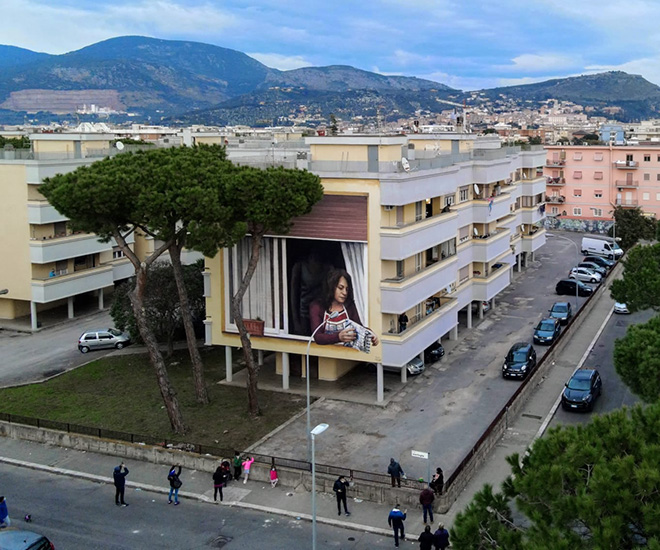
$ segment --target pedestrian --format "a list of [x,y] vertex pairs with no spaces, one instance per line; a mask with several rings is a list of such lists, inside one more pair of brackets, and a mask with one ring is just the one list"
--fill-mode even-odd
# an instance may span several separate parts
[[124,463],[122,462],[120,465],[115,467],[113,473],[113,477],[115,488],[116,486],[115,503],[116,505],[125,507],[129,505],[124,501],[125,485],[125,479],[129,472]]
[[278,482],[278,474],[275,466],[274,465],[271,467],[270,474],[270,479],[271,487],[274,489]]
[[336,481],[334,482],[333,489],[336,495],[337,505],[338,511],[338,515],[341,515],[341,504],[343,503],[344,510],[347,517],[351,515],[347,508],[347,490],[349,486],[349,481],[347,481],[343,475],[340,475]]
[[224,474],[225,474],[225,485],[224,485],[226,488],[227,483],[232,479],[231,468],[230,462],[226,460],[224,460],[221,464],[222,469]]
[[223,500],[223,487],[225,486],[227,478],[226,476],[226,472],[222,465],[218,466],[212,477],[214,484],[214,501],[217,502],[217,497],[219,492],[221,503]]
[[431,531],[431,525],[426,525],[424,532],[420,534],[418,540],[420,543],[420,550],[433,550],[434,540],[434,535]]
[[443,523],[439,523],[438,528],[434,534],[434,540],[435,550],[445,550],[449,545],[449,532],[445,528]]
[[249,457],[242,463],[244,476],[243,483],[246,484],[249,476],[251,466],[254,461],[254,457]]
[[427,487],[422,490],[419,497],[419,501],[422,506],[423,510],[423,521],[426,526],[427,523],[427,513],[430,519],[429,523],[433,523],[433,504],[435,496],[432,490]]
[[233,459],[234,473],[234,480],[238,481],[240,480],[242,464],[243,461],[241,455],[239,451],[235,451],[235,455]]
[[5,528],[11,526],[11,521],[9,517],[7,505],[6,500],[4,496],[0,496],[0,528]]
[[393,528],[394,534],[395,543],[395,547],[399,547],[399,535],[401,540],[405,540],[404,522],[407,516],[407,510],[401,511],[397,502],[394,507],[390,512],[388,518],[388,522],[389,526]]
[[390,463],[388,467],[388,473],[391,477],[392,487],[395,487],[395,483],[398,484],[398,487],[401,487],[401,476],[406,476],[400,465],[394,458],[390,458]]
[[438,495],[442,495],[444,484],[444,477],[442,468],[436,468],[436,472],[433,476],[431,481],[429,485],[434,492]]
[[172,497],[174,497],[174,504],[177,505],[179,504],[178,498],[178,494],[179,490],[182,485],[180,478],[181,470],[181,466],[177,464],[172,466],[169,471],[168,476],[168,480],[170,484],[170,488],[168,502],[170,504],[173,502]]

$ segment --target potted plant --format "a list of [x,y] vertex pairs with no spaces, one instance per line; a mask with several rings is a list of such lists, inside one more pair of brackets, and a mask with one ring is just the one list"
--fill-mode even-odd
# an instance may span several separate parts
[[264,332],[264,327],[265,323],[259,316],[255,319],[244,319],[243,321],[247,331],[250,335],[257,336],[263,336]]

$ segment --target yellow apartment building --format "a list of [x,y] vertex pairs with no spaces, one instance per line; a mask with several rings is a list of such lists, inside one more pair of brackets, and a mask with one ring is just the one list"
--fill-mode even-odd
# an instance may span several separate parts
[[[499,139],[466,134],[416,134],[384,136],[353,135],[308,138],[307,168],[321,177],[325,195],[309,214],[296,219],[290,234],[266,236],[259,265],[243,303],[243,317],[260,321],[264,335],[253,334],[250,341],[261,358],[266,351],[275,354],[274,368],[281,377],[283,389],[288,389],[291,377],[306,377],[306,352],[313,330],[309,317],[310,291],[318,289],[319,279],[333,267],[349,272],[360,322],[378,336],[381,344],[367,349],[310,343],[310,377],[334,381],[365,362],[376,364],[376,402],[383,401],[383,367],[400,370],[402,381],[406,381],[406,364],[416,358],[423,359],[425,349],[443,338],[457,339],[459,321],[471,328],[474,302],[481,317],[483,301],[492,301],[510,284],[512,269],[520,269],[546,241],[544,229],[546,180],[542,173],[546,158],[542,147],[501,147]],[[241,347],[229,303],[249,259],[249,236],[236,246],[206,260],[205,291],[207,303],[206,344],[226,346],[227,364],[231,366],[232,348]],[[233,375],[229,367],[225,375],[230,382]]]

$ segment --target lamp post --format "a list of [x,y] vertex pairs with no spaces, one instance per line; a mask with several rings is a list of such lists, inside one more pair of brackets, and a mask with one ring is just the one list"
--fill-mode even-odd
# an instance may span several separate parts
[[312,465],[312,550],[316,550],[316,486],[315,475],[316,471],[315,464],[315,436],[319,435],[325,431],[329,426],[327,423],[321,423],[312,430],[310,431],[312,455],[311,461]]
[[[547,235],[554,238],[558,238],[566,241],[570,243],[575,247],[576,261],[576,267],[579,262],[579,249],[576,243],[572,240],[566,237],[550,233],[547,234]],[[579,286],[577,276],[574,282],[576,282],[575,305],[576,313],[579,308],[578,304]]]

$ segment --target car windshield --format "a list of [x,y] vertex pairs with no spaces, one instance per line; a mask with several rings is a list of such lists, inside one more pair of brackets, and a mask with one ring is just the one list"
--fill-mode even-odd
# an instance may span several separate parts
[[544,320],[539,323],[537,327],[537,330],[544,331],[550,331],[554,330],[554,322],[553,322],[549,320]]
[[109,328],[108,331],[109,333],[115,336],[121,336],[122,334],[122,332],[117,330],[118,329]]
[[590,381],[587,379],[578,379],[572,378],[568,384],[568,388],[572,390],[578,390],[582,391],[589,390],[590,386]]
[[527,358],[526,353],[524,350],[514,351],[510,356],[513,362],[518,363],[522,363],[526,362]]
[[557,313],[565,313],[568,311],[568,307],[566,305],[562,304],[563,305],[557,305],[553,306],[552,312]]

